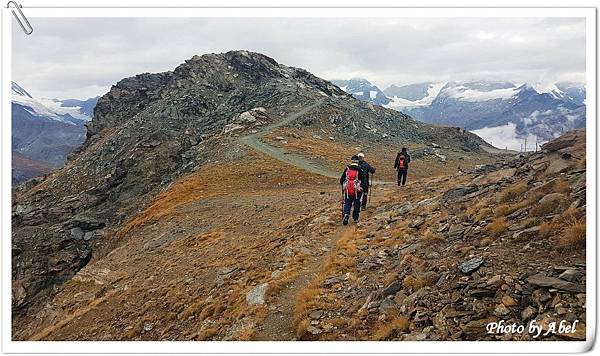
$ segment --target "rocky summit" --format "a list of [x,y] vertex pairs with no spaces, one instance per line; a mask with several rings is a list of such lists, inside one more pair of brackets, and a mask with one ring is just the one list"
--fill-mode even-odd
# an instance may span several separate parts
[[[585,131],[575,131],[545,145],[540,152],[517,156],[493,148],[476,136],[458,128],[423,124],[401,113],[355,99],[331,83],[298,68],[285,66],[260,53],[236,51],[193,57],[170,72],[139,75],[121,80],[98,100],[83,146],[71,154],[64,168],[14,187],[12,217],[12,278],[13,338],[19,340],[247,340],[304,339],[375,340],[519,339],[521,335],[497,336],[482,333],[485,322],[502,318],[522,322],[537,319],[547,322],[556,316],[585,322]],[[357,225],[341,226],[339,176],[349,157],[361,150],[378,170],[373,178],[372,203]],[[403,145],[413,156],[407,187],[395,187],[394,157]],[[551,338],[580,338],[579,333]]]

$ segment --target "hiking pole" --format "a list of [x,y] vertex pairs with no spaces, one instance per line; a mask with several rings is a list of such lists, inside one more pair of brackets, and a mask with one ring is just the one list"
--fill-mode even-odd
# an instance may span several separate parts
[[373,171],[372,176],[372,182],[369,188],[368,195],[368,204],[370,204],[372,203],[371,198],[372,188],[373,190],[375,180],[374,178],[374,174],[375,174]]
[[341,198],[342,196],[341,203],[341,210],[342,220],[344,217],[344,212],[345,198],[343,185],[342,184],[341,191]]

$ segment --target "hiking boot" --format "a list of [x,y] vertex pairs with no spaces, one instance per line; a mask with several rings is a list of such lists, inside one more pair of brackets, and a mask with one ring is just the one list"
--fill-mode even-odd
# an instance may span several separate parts
[[354,223],[357,224],[359,223],[359,220],[357,219],[353,219]]
[[345,215],[343,218],[342,224],[344,225],[348,225],[349,219],[349,215]]

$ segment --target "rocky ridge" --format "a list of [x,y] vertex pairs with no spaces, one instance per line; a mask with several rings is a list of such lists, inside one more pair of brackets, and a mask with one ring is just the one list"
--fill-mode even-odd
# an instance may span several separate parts
[[238,139],[293,114],[316,102],[321,103],[289,125],[306,130],[321,130],[324,125],[341,141],[367,141],[382,145],[397,145],[408,142],[425,145],[433,141],[455,149],[462,155],[479,152],[487,145],[476,136],[453,128],[434,126],[418,122],[403,114],[356,100],[332,84],[302,69],[283,66],[265,55],[244,51],[233,52],[195,56],[171,72],[139,75],[121,80],[105,95],[98,100],[92,120],[87,123],[87,138],[83,146],[71,154],[65,167],[45,177],[31,180],[13,189],[12,230],[12,282],[14,315],[29,312],[43,305],[45,300],[54,293],[53,289],[71,278],[85,265],[108,254],[121,244],[121,238],[127,234],[124,224],[146,207],[153,197],[169,189],[177,179],[206,166],[239,159],[249,151]]

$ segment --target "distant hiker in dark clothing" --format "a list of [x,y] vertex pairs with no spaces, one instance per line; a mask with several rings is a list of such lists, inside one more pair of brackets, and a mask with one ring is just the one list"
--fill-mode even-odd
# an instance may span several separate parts
[[374,174],[375,172],[375,168],[373,167],[368,163],[364,160],[364,153],[360,152],[357,156],[359,160],[359,165],[365,174],[366,179],[366,183],[365,185],[366,187],[363,193],[362,199],[362,203],[361,205],[362,209],[366,209],[367,202],[369,189],[370,189],[370,174]]
[[410,156],[407,152],[407,150],[404,146],[401,151],[397,154],[394,166],[394,169],[398,169],[398,186],[404,186],[406,182],[407,174],[408,170],[408,166],[410,162]]
[[351,209],[352,211],[352,217],[355,223],[359,222],[359,217],[361,205],[361,199],[366,186],[366,176],[362,169],[360,168],[358,156],[352,156],[351,161],[352,163],[346,167],[340,179],[340,183],[344,197],[343,212],[343,225],[347,225],[349,218]]

